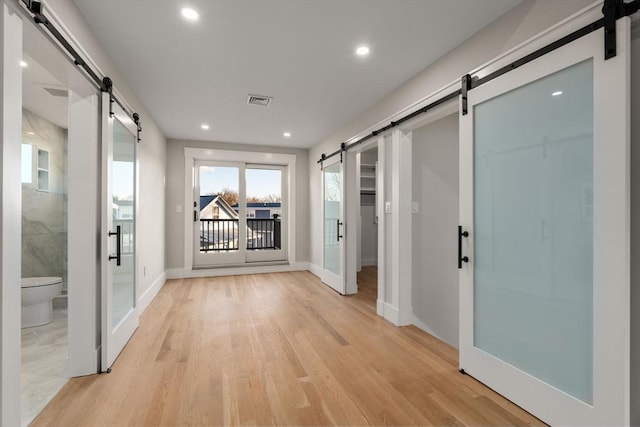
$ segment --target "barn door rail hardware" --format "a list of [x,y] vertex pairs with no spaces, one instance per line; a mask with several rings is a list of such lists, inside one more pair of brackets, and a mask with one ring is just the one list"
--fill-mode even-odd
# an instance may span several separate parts
[[350,149],[399,125],[417,116],[425,113],[455,98],[461,97],[461,115],[468,115],[468,91],[472,90],[551,52],[604,27],[604,58],[609,59],[615,57],[617,53],[616,42],[616,33],[615,29],[617,20],[625,17],[632,16],[640,10],[640,0],[635,0],[628,2],[621,0],[604,0],[603,17],[501,68],[481,78],[476,77],[466,74],[461,79],[461,88],[442,97],[425,106],[382,127],[377,129],[355,141],[347,144],[345,149],[340,149],[328,154],[323,153],[317,163],[321,164],[332,157]]

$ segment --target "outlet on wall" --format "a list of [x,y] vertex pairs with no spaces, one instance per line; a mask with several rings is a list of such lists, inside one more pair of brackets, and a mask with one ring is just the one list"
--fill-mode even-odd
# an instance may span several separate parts
[[392,212],[392,207],[391,202],[387,201],[384,205],[384,209],[386,214],[391,214]]

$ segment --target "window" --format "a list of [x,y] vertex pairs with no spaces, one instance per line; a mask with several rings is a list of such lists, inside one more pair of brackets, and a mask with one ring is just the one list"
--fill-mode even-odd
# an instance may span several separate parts
[[30,144],[22,143],[21,170],[21,183],[31,184],[33,181],[33,146]]

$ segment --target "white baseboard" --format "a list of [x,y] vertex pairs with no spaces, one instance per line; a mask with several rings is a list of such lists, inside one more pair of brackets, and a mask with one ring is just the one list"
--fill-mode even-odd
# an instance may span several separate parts
[[310,262],[308,264],[308,269],[309,271],[320,279],[322,278],[322,274],[323,270],[321,267]]
[[167,277],[167,272],[162,272],[153,282],[146,291],[145,290],[142,294],[138,299],[138,313],[141,315],[150,303],[155,297],[158,293],[166,281]]
[[452,343],[444,339],[433,331],[429,326],[414,315],[412,317],[412,324],[414,325],[423,331],[448,344],[456,348],[458,348],[458,346],[454,343]]
[[384,317],[384,301],[377,299],[376,306],[376,311],[378,315]]
[[384,302],[386,303],[383,303],[383,308],[384,312],[383,317],[390,322],[397,326],[401,325],[400,324],[400,315],[399,310],[388,303]]
[[377,259],[362,259],[361,264],[361,266],[377,266]]
[[221,268],[199,269],[171,269],[167,270],[167,279],[174,279],[193,278],[202,277],[212,277],[236,275],[270,273],[284,272],[301,271],[305,271],[310,269],[310,264],[307,262],[297,262],[293,264],[250,266]]

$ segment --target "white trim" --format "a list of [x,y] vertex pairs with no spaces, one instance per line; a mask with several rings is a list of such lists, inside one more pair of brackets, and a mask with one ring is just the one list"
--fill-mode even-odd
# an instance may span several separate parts
[[142,294],[138,299],[137,309],[140,316],[144,312],[148,306],[157,295],[162,288],[166,282],[167,276],[167,272],[162,272],[153,282]]
[[[386,297],[386,284],[385,280],[386,270],[386,253],[388,249],[385,244],[386,224],[386,220],[384,210],[385,193],[384,188],[385,173],[384,173],[386,161],[385,150],[386,147],[385,136],[382,135],[377,138],[377,148],[376,177],[376,212],[378,219],[378,265],[377,276],[378,288],[377,299],[384,304]],[[378,303],[377,314],[384,317],[384,306]]]
[[456,345],[453,344],[443,338],[436,333],[424,322],[414,315],[413,314],[412,323],[413,325],[432,336],[440,340],[457,349]]
[[378,262],[378,260],[374,258],[372,259],[362,259],[361,262],[361,266],[376,266]]
[[403,326],[400,321],[400,311],[395,307],[390,304],[385,302],[383,305],[383,316],[386,320],[390,322],[396,326]]
[[[167,270],[166,274],[167,280],[175,279],[213,277],[251,274],[274,273],[284,272],[305,271],[313,269],[308,262],[299,262],[294,264],[268,265],[261,266],[231,267],[207,269],[171,269]],[[316,272],[310,271],[314,274]]]
[[411,204],[412,198],[412,135],[411,131],[405,133],[400,129],[395,129],[392,133],[392,154],[391,158],[392,170],[391,182],[392,186],[391,202],[392,206],[391,220],[392,236],[390,244],[392,265],[391,274],[392,303],[396,305],[399,312],[398,321],[401,325],[410,324],[412,313],[412,228]]
[[307,269],[319,279],[321,279],[322,274],[323,270],[322,267],[319,266],[310,262],[309,262],[307,266],[308,267]]
[[377,299],[376,304],[376,311],[377,315],[384,317],[384,301],[380,299]]
[[196,160],[233,161],[249,164],[278,165],[287,167],[287,176],[282,178],[288,182],[286,186],[288,191],[286,204],[288,225],[287,236],[288,241],[287,260],[290,264],[296,264],[296,180],[296,164],[297,156],[293,154],[287,154],[263,152],[231,150],[196,148],[192,147],[184,147],[185,156],[184,227],[184,270],[193,270],[193,240],[194,236],[193,229],[192,205],[193,201],[194,167]]

